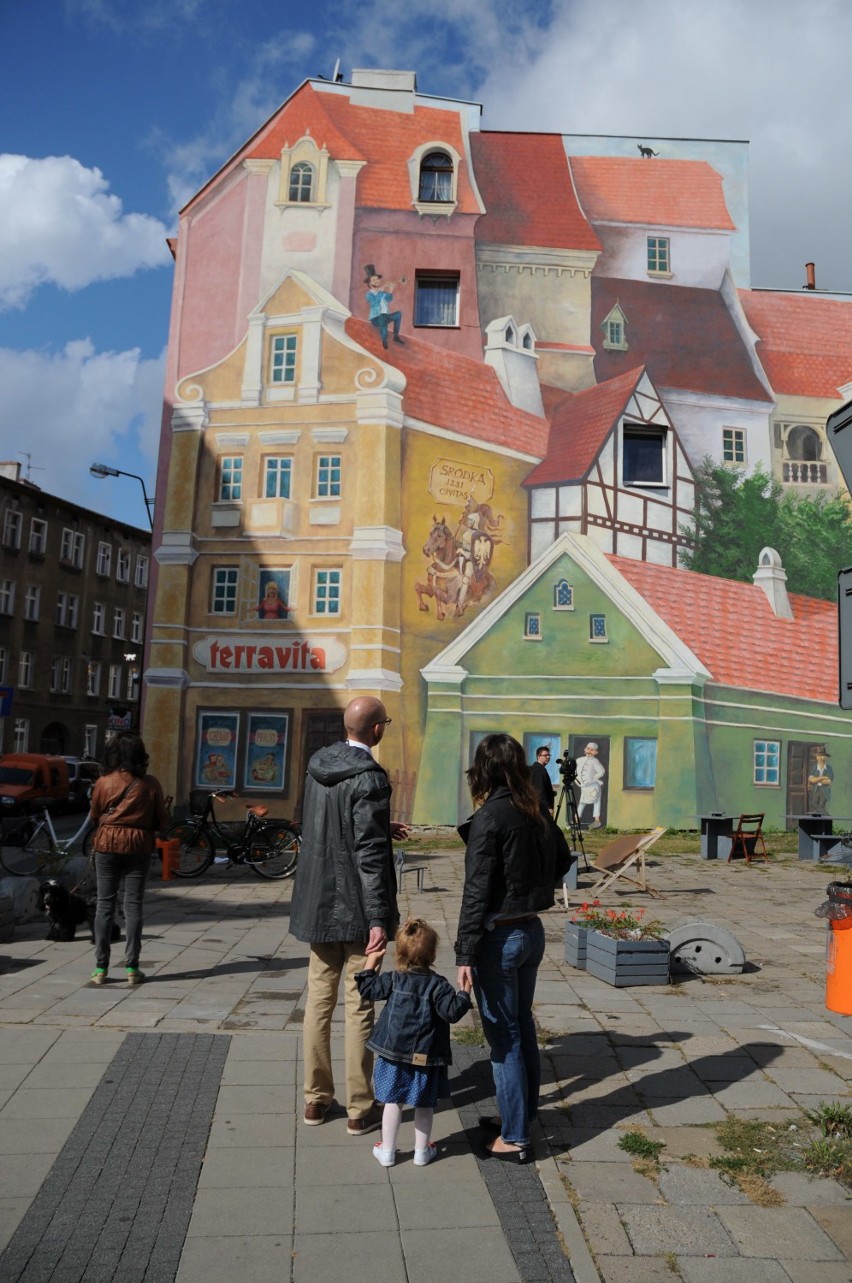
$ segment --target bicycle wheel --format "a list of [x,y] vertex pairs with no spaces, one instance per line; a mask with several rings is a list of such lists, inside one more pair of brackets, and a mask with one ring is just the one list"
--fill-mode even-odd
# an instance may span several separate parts
[[57,854],[50,837],[43,823],[37,825],[19,845],[8,845],[4,843],[0,849],[0,863],[6,871],[14,876],[29,877],[39,877],[55,865]]
[[246,857],[246,861],[257,876],[269,879],[280,880],[292,875],[295,871],[298,858],[299,836],[287,825],[272,825],[261,832]]
[[165,834],[166,840],[178,840],[180,844],[180,856],[178,864],[173,870],[176,876],[186,878],[193,878],[201,875],[212,862],[214,851],[210,838],[197,823],[187,822],[178,822],[170,827]]

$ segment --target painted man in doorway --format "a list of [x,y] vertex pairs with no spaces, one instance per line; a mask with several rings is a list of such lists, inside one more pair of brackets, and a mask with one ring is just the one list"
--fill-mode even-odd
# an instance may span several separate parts
[[592,806],[593,816],[588,828],[593,829],[601,827],[601,808],[603,792],[603,780],[607,771],[598,758],[599,745],[595,742],[588,742],[585,747],[583,757],[577,760],[577,779],[580,789],[578,812],[582,820],[585,808]]
[[827,761],[829,755],[823,745],[815,751],[815,763],[810,768],[808,776],[808,807],[810,811],[828,815],[828,806],[831,799],[832,784],[834,776],[833,768]]

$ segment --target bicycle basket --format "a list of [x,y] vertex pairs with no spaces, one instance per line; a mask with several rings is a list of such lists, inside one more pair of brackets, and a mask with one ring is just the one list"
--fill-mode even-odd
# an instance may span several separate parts
[[196,816],[203,816],[206,810],[208,799],[213,796],[212,790],[196,789],[191,789],[189,795],[189,804],[191,813]]

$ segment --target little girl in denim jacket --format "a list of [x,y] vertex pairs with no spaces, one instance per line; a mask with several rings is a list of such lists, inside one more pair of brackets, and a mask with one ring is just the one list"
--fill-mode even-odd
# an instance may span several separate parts
[[446,979],[432,970],[436,956],[438,937],[433,928],[420,918],[405,921],[396,935],[396,969],[393,973],[377,974],[385,950],[369,954],[365,969],[354,976],[361,996],[370,1001],[387,1000],[367,1046],[377,1054],[374,1072],[376,1098],[384,1102],[381,1139],[373,1148],[374,1157],[384,1168],[394,1165],[403,1104],[414,1106],[415,1146],[413,1164],[423,1166],[435,1159],[437,1150],[430,1140],[435,1105],[440,1098],[449,1096],[447,1065],[452,1064],[449,1025],[460,1020],[471,1007],[470,984],[457,993]]

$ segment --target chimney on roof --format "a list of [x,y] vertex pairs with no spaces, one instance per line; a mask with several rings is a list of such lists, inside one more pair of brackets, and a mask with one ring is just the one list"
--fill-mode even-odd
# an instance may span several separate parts
[[758,568],[753,577],[753,582],[763,590],[776,617],[790,620],[794,618],[786,588],[786,575],[778,552],[767,546],[760,551]]
[[0,475],[6,478],[16,482],[20,481],[21,464],[17,461],[0,461]]
[[808,262],[805,264],[806,270],[807,281],[804,288],[812,291],[816,289],[815,274],[815,266],[814,262]]
[[529,323],[519,327],[511,315],[493,321],[486,327],[486,346],[484,356],[485,363],[494,369],[508,399],[515,407],[541,417],[545,417],[537,366],[538,359],[535,349],[535,335]]

